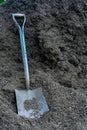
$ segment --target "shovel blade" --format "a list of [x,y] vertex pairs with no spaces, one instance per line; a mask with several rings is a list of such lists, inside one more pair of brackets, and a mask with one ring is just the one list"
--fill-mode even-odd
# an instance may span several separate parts
[[15,91],[17,103],[18,115],[28,118],[32,119],[35,118],[39,118],[45,113],[49,111],[49,109],[45,98],[42,91],[42,88],[37,88],[33,90],[18,90],[16,89]]

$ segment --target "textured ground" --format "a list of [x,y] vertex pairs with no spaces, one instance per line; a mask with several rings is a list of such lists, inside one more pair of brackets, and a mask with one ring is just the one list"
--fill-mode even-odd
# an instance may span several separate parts
[[[0,130],[87,130],[87,0],[50,0],[10,0],[4,4],[0,5]],[[21,89],[25,88],[25,82],[23,68],[19,38],[18,32],[12,20],[11,14],[19,12],[26,14],[27,20],[25,28],[25,33],[27,46],[28,58],[29,62],[31,83],[31,87],[34,88],[42,86],[43,90],[49,106],[50,111],[38,120],[32,121],[17,115],[15,94],[14,93],[15,88],[21,88]]]

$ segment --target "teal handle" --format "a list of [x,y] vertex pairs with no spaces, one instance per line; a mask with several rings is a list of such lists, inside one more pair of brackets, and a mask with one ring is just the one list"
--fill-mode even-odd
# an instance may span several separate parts
[[[15,13],[13,14],[12,15],[13,21],[14,21],[16,25],[19,30],[22,29],[24,29],[25,21],[26,23],[26,18],[25,14]],[[15,18],[16,17],[21,17],[19,18],[24,17],[24,21],[22,27],[19,25]]]
[[[27,55],[26,46],[25,39],[24,30],[24,26],[26,21],[26,17],[25,14],[12,14],[13,18],[14,21],[19,31],[20,37],[21,47],[22,51],[22,55],[24,67],[25,76],[26,84],[26,88],[29,89],[30,83],[29,71],[28,64]],[[19,25],[15,18],[16,17],[24,17],[24,21],[22,27]]]

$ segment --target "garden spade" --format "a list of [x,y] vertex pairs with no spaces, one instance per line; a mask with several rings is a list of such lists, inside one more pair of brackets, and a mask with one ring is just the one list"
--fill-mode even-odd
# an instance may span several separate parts
[[[26,89],[24,90],[20,90],[16,89],[15,91],[17,103],[18,114],[21,116],[29,118],[40,118],[44,113],[49,111],[49,109],[45,98],[43,94],[42,88],[41,87],[31,90],[29,89],[30,85],[29,69],[28,64],[27,56],[26,47],[25,41],[24,30],[24,26],[26,21],[26,17],[25,14],[15,13],[17,14],[12,14],[12,17],[17,27],[19,32],[20,38],[21,47],[23,60],[24,68],[25,77],[26,85]],[[21,24],[19,23],[21,22],[17,19],[23,20]]]

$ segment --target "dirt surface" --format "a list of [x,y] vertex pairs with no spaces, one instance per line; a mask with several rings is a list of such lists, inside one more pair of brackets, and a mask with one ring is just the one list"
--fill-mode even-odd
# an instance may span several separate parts
[[27,111],[31,109],[39,110],[39,105],[37,103],[36,99],[34,98],[30,100],[25,100],[24,105],[24,107]]
[[[0,130],[87,130],[87,0],[42,0],[9,0],[4,4],[0,5]],[[27,20],[25,28],[25,35],[26,39],[28,56],[30,71],[31,84],[31,88],[42,87],[45,96],[49,106],[50,111],[43,116],[37,120],[31,120],[21,117],[17,114],[15,94],[14,91],[16,88],[21,89],[25,89],[25,82],[23,66],[21,54],[21,50],[18,31],[12,19],[12,13],[19,13],[26,13]]]

